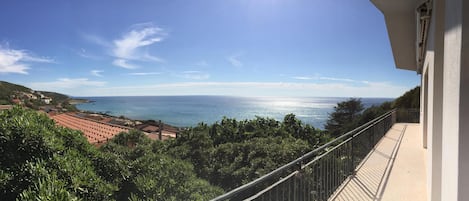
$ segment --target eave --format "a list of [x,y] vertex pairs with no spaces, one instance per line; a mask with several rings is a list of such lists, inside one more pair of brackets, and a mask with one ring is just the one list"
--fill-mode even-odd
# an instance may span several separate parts
[[417,45],[417,29],[416,8],[426,0],[371,0],[372,3],[383,13],[392,49],[395,64],[397,68],[406,70],[419,71],[417,53],[416,49]]

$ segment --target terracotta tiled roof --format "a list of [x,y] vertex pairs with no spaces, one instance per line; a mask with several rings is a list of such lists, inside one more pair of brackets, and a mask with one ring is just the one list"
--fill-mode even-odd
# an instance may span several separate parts
[[11,105],[0,105],[0,110],[5,110],[13,108],[13,106]]
[[58,125],[73,129],[82,131],[84,135],[88,140],[91,144],[99,143],[103,143],[114,137],[116,135],[121,132],[127,132],[130,130],[121,126],[113,125],[106,124],[98,122],[77,117],[71,114],[64,113],[64,114],[55,115],[51,117]]

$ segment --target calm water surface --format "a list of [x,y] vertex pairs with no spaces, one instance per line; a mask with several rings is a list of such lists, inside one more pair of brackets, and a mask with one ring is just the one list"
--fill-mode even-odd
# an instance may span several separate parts
[[[212,123],[219,121],[225,116],[239,120],[256,118],[256,116],[273,118],[281,121],[286,114],[293,113],[303,122],[318,128],[322,128],[333,108],[337,103],[349,99],[347,98],[325,98],[321,97],[297,98],[267,97],[256,98],[220,96],[140,96],[136,97],[83,97],[94,102],[76,105],[80,110],[84,110],[98,112],[106,113],[117,116],[123,115],[130,118],[144,120],[150,119],[161,120],[166,123],[176,126],[184,127],[197,125],[199,122]],[[366,108],[372,105],[378,105],[386,101],[392,101],[392,99],[382,98],[363,98],[361,99]]]

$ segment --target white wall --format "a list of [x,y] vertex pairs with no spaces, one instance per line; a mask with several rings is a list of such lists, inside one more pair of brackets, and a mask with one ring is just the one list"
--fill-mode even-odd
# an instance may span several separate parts
[[442,190],[441,195],[443,201],[462,200],[469,200],[469,192],[468,188],[469,182],[469,97],[469,61],[468,63],[469,40],[468,36],[469,22],[468,13],[463,13],[463,10],[468,10],[469,6],[466,2],[465,6],[462,0],[445,0],[445,23],[443,84],[443,105],[442,120],[443,124],[442,128],[443,132],[442,141]]
[[427,124],[421,126],[426,126],[427,138],[427,196],[430,201],[441,201],[441,173],[442,160],[441,156],[442,152],[442,116],[443,94],[443,76],[444,34],[444,13],[445,4],[444,0],[435,0],[430,25],[427,43],[427,51],[425,57],[424,68],[423,72],[428,73],[428,92],[427,115]]

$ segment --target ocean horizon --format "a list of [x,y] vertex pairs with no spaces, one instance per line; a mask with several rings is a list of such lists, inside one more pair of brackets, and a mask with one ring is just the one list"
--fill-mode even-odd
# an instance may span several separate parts
[[[309,124],[317,128],[323,129],[329,115],[333,110],[337,103],[349,99],[348,97],[249,97],[227,96],[108,96],[102,97],[75,97],[89,100],[89,103],[81,103],[76,105],[79,110],[92,111],[90,112],[104,113],[115,116],[124,116],[132,119],[141,120],[160,120],[168,124],[179,127],[188,127],[195,126],[201,122],[211,124],[221,120],[223,117],[234,118],[238,120],[253,119],[257,116],[271,118],[282,121],[285,115],[292,113],[304,123]],[[391,98],[360,98],[365,108],[371,107],[373,105],[379,105],[384,102],[395,100]]]

